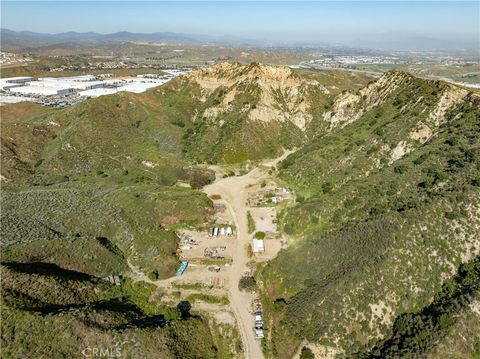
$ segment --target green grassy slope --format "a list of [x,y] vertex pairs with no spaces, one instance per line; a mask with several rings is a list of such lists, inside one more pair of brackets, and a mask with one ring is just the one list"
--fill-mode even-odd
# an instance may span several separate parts
[[[2,357],[9,358],[35,357],[40,358],[63,357],[81,357],[83,351],[98,348],[114,351],[116,356],[127,357],[196,358],[231,358],[232,338],[225,336],[221,337],[215,328],[210,328],[206,321],[179,309],[166,307],[159,302],[151,285],[126,281],[119,288],[95,277],[73,271],[67,271],[53,265],[39,263],[23,264],[10,262],[2,265],[1,269],[2,279]],[[217,345],[220,340],[222,346]]]
[[161,184],[171,184],[175,182],[183,164],[180,158],[181,150],[178,144],[179,132],[171,126],[152,108],[143,104],[126,93],[115,96],[107,96],[87,101],[69,109],[63,114],[64,128],[59,135],[44,148],[42,162],[38,166],[37,172],[42,173],[58,172],[63,175],[89,174],[101,171],[109,176],[120,176],[127,171],[132,176],[144,177]]
[[[118,248],[122,255],[146,272],[155,271],[165,277],[173,274],[178,263],[176,256],[176,235],[171,231],[179,227],[203,226],[211,219],[211,203],[204,194],[196,189],[214,179],[212,172],[192,165],[184,159],[181,143],[182,130],[166,120],[157,103],[149,96],[122,94],[85,101],[75,106],[58,110],[27,104],[18,104],[2,107],[2,175],[4,180],[2,202],[2,242],[7,245],[55,239],[60,249],[64,240],[78,235],[87,238],[105,238]],[[179,180],[192,184],[193,189],[173,186]],[[111,266],[122,267],[124,263],[119,262]],[[54,253],[57,246],[52,244],[50,250]]]
[[354,357],[367,358],[394,358],[399,356],[406,357],[425,355],[430,353],[439,357],[456,356],[457,354],[437,344],[449,341],[449,336],[456,336],[455,330],[464,331],[468,333],[464,340],[459,340],[456,344],[459,348],[465,350],[467,354],[478,355],[480,340],[478,333],[475,333],[475,328],[479,325],[471,324],[462,328],[461,324],[477,314],[474,311],[480,297],[480,256],[465,264],[459,268],[458,273],[444,283],[441,290],[437,293],[431,304],[414,313],[405,313],[395,319],[391,335],[381,341],[369,352],[356,353]]
[[28,184],[49,184],[72,180],[77,180],[95,182],[98,177],[110,177],[114,183],[134,183],[145,182],[159,184],[172,185],[180,178],[188,180],[189,171],[183,170],[190,164],[183,159],[181,140],[184,131],[166,119],[155,99],[127,93],[115,94],[85,101],[75,106],[57,110],[22,104],[2,106],[2,174],[8,182],[25,182],[28,177]]
[[[359,89],[369,78],[356,75],[343,75],[338,83],[333,84],[334,73],[309,73],[301,76],[287,68],[260,65],[220,64],[209,73],[197,72],[141,94],[124,93],[87,100],[75,106],[58,110],[46,109],[36,105],[22,104],[2,106],[2,177],[15,182],[28,180],[32,184],[50,184],[80,177],[82,181],[95,174],[112,178],[115,182],[144,181],[170,185],[185,174],[184,168],[191,162],[226,162],[231,163],[276,156],[285,148],[297,147],[324,126],[321,116],[334,96],[342,89]],[[129,177],[122,176],[129,172]]]
[[[36,251],[37,241],[47,241],[48,247],[43,249],[43,256],[52,256],[60,260],[58,251],[70,241],[74,242],[69,246],[82,248],[84,244],[77,238],[85,238],[85,256],[90,255],[87,266],[99,265],[102,260],[110,268],[124,268],[125,258],[130,257],[132,264],[137,265],[146,272],[157,271],[163,278],[174,274],[177,264],[176,253],[176,243],[178,239],[172,230],[180,226],[202,226],[208,222],[211,211],[210,201],[202,193],[185,188],[145,185],[92,187],[69,183],[61,186],[38,187],[12,191],[4,191],[2,198],[2,242],[5,246],[5,255],[11,251],[19,253],[24,248],[24,260],[37,257]],[[99,254],[92,250],[101,244],[102,240],[118,249],[118,255],[98,258]],[[93,243],[95,237],[99,243],[92,247]]]
[[[121,288],[111,286],[99,278],[114,274],[126,276],[129,272],[128,262],[147,274],[153,272],[161,279],[173,276],[178,266],[176,229],[183,227],[202,228],[209,224],[213,211],[211,201],[198,189],[214,179],[213,172],[194,164],[186,157],[183,139],[186,130],[174,120],[154,90],[143,95],[121,94],[85,101],[69,108],[51,109],[25,103],[2,106],[2,189],[0,222],[2,230],[2,357],[76,357],[87,346],[108,347],[112,343],[122,343],[122,352],[127,357],[227,358],[240,349],[231,329],[212,328],[205,318],[194,317],[182,318],[178,309],[166,307],[162,302],[162,295],[151,286],[124,282]],[[179,181],[189,183],[191,188],[175,185]]]
[[[213,173],[197,163],[234,163],[277,156],[284,148],[301,147],[280,164],[275,172],[281,182],[294,189],[297,202],[280,213],[279,222],[293,244],[275,259],[260,266],[257,277],[265,307],[265,322],[268,334],[263,346],[268,357],[290,358],[301,342],[334,347],[346,355],[373,355],[395,331],[395,323],[408,313],[423,312],[463,264],[479,254],[480,206],[480,101],[478,96],[441,82],[421,80],[402,72],[391,72],[370,83],[362,75],[310,71],[298,72],[261,65],[220,64],[141,94],[120,94],[92,99],[65,109],[49,109],[29,104],[2,105],[2,181],[1,246],[6,295],[3,300],[6,357],[15,357],[15,347],[36,348],[44,358],[49,350],[61,356],[74,356],[81,347],[126,340],[126,356],[205,357],[227,357],[232,345],[200,318],[180,318],[178,310],[163,306],[160,293],[147,284],[124,282],[121,288],[109,286],[98,277],[129,272],[128,261],[146,273],[156,272],[161,279],[172,275],[178,264],[175,230],[182,227],[205,228],[213,215],[211,201],[198,189],[214,179]],[[66,334],[56,342],[55,326],[68,326]],[[428,344],[423,350],[426,354],[442,350]],[[172,319],[162,330],[151,326]],[[40,348],[43,341],[52,341],[51,348]],[[33,335],[27,336],[28,323],[33,323]],[[469,310],[464,310],[465,322],[472,320]],[[175,185],[178,181],[190,183],[191,188]],[[61,307],[73,310],[59,313]],[[450,334],[441,333],[447,342]]]
[[[478,97],[466,94],[446,110],[444,116],[429,116],[438,113],[439,98],[448,91],[456,91],[441,83],[419,80],[409,76],[403,79],[400,86],[394,86],[381,101],[368,109],[368,97],[353,105],[363,111],[357,120],[318,137],[279,165],[279,176],[297,191],[297,204],[284,213],[282,219],[283,229],[292,236],[304,237],[260,270],[267,312],[272,321],[272,341],[267,344],[267,352],[274,357],[289,357],[302,339],[340,349],[348,354],[373,346],[388,333],[395,317],[428,305],[444,280],[456,272],[461,263],[478,254],[479,208],[479,171],[480,117]],[[430,129],[428,139],[418,139],[413,133],[426,126]],[[395,155],[399,142],[406,150],[399,158]]]

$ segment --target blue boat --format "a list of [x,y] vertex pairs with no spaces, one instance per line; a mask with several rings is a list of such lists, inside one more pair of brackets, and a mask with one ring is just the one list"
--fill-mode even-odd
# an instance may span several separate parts
[[176,274],[178,275],[182,275],[186,269],[188,265],[188,261],[183,261],[181,264],[180,268],[178,269]]

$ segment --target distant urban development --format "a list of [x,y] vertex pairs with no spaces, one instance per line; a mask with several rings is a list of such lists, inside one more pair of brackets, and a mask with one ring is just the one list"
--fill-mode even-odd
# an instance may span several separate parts
[[173,78],[188,72],[188,70],[165,69],[162,75],[156,74],[144,74],[133,77],[128,77],[114,78],[112,74],[85,75],[68,77],[18,77],[4,78],[0,79],[0,104],[13,103],[27,101],[49,106],[58,107],[75,104],[84,99],[117,93],[123,91],[136,93],[140,93],[150,88],[162,85]]

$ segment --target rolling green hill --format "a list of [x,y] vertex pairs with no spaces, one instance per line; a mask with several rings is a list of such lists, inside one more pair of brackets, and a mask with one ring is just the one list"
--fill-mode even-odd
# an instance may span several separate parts
[[[262,344],[268,358],[290,358],[302,344],[317,353],[330,352],[345,357],[408,357],[411,353],[440,358],[456,337],[454,331],[475,321],[478,310],[478,257],[480,253],[480,97],[444,82],[423,80],[403,72],[388,72],[376,80],[357,74],[334,71],[318,72],[254,64],[225,63],[202,69],[141,94],[122,93],[88,100],[68,108],[50,109],[28,103],[1,106],[2,252],[3,325],[5,357],[24,357],[15,353],[16,346],[40,349],[45,340],[53,344],[38,355],[45,358],[49,350],[59,356],[74,356],[82,346],[125,340],[124,352],[130,357],[148,357],[160,353],[166,358],[227,358],[235,346],[233,336],[221,336],[204,318],[182,315],[181,309],[164,306],[159,293],[147,283],[133,283],[125,278],[132,266],[167,279],[178,266],[176,228],[205,228],[213,218],[212,202],[199,189],[216,178],[205,164],[225,165],[252,162],[279,155],[286,149],[297,149],[272,171],[278,181],[294,190],[295,202],[279,213],[279,224],[292,244],[273,260],[260,265],[255,276],[265,309],[266,338]],[[459,352],[473,355],[478,348],[477,338],[456,346]],[[124,275],[121,287],[113,286],[100,278],[112,275]],[[57,342],[54,327],[67,324],[66,334]],[[20,336],[31,325],[32,335]]]
[[[342,88],[356,89],[366,82],[366,78],[358,75],[344,75],[339,83],[333,84],[338,74],[309,72],[301,76],[289,69],[258,64],[245,65],[226,63],[200,70],[142,94],[122,93],[88,100],[71,107],[52,109],[26,103],[2,106],[2,138],[1,175],[5,194],[2,198],[3,211],[1,219],[4,229],[3,244],[16,246],[54,238],[50,250],[56,254],[56,242],[61,247],[63,240],[77,235],[83,238],[105,238],[118,248],[124,257],[147,272],[155,271],[164,276],[171,275],[177,263],[175,251],[177,237],[170,231],[179,227],[204,227],[212,217],[211,202],[197,189],[215,179],[213,172],[198,164],[204,162],[237,162],[274,156],[285,147],[300,146],[311,135],[307,130],[314,113],[325,109],[318,102],[324,103]],[[191,184],[189,188],[175,186],[179,182]],[[25,259],[33,255],[26,253]]]
[[300,75],[287,67],[276,67],[255,63],[244,65],[237,63],[223,63],[191,73],[178,79],[157,90],[159,102],[163,104],[164,115],[173,123],[184,128],[183,144],[187,157],[195,161],[214,163],[233,163],[274,157],[282,153],[285,148],[299,147],[319,131],[316,120],[334,94],[344,89],[359,88],[369,80],[365,76],[355,75],[341,76],[338,82],[334,83],[335,74],[310,72]]
[[[267,351],[274,357],[289,357],[301,340],[348,355],[371,349],[391,332],[395,318],[428,306],[446,279],[454,275],[461,264],[479,255],[480,205],[480,100],[477,96],[444,83],[422,80],[404,73],[392,72],[357,92],[347,92],[336,97],[332,109],[324,113],[324,120],[329,121],[331,130],[317,137],[278,165],[278,176],[296,190],[297,204],[283,213],[282,222],[285,231],[299,240],[260,270],[265,301],[268,305],[272,326],[272,342],[267,344]],[[435,343],[430,341],[415,352],[419,355]],[[408,355],[392,348],[389,355]]]

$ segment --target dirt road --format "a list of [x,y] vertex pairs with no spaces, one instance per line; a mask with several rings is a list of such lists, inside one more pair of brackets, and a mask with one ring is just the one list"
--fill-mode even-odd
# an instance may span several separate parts
[[228,289],[231,306],[237,321],[242,340],[244,350],[245,358],[250,359],[259,359],[263,358],[260,340],[255,339],[253,324],[253,318],[251,312],[251,303],[254,296],[247,292],[240,291],[238,288],[238,282],[248,268],[247,264],[250,260],[247,253],[246,247],[250,242],[250,237],[248,233],[247,214],[247,187],[252,184],[256,184],[268,177],[268,168],[273,166],[292,152],[287,152],[277,159],[264,162],[261,166],[254,169],[244,176],[223,178],[204,188],[205,193],[208,195],[218,194],[222,196],[234,220],[237,231],[237,238],[234,250],[232,266],[228,280]]
[[[212,184],[204,187],[204,192],[208,195],[219,194],[224,201],[235,223],[237,236],[232,253],[232,264],[228,272],[227,285],[231,309],[235,317],[242,340],[244,355],[245,359],[262,359],[261,341],[255,338],[251,303],[254,295],[238,290],[238,283],[240,279],[248,269],[247,265],[250,260],[247,253],[247,247],[250,243],[250,237],[248,233],[247,210],[247,201],[248,187],[259,183],[269,177],[268,170],[289,155],[293,151],[288,151],[278,158],[264,162],[244,176],[232,177],[218,179]],[[131,270],[130,277],[135,280],[143,281],[153,284],[160,288],[167,288],[173,283],[183,278],[178,276],[162,280],[152,281],[128,260],[127,262]]]

